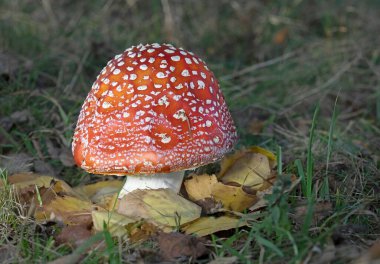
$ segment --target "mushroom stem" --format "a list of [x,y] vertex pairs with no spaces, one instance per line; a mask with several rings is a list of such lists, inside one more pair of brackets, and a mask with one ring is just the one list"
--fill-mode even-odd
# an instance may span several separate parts
[[185,171],[179,171],[177,172],[165,173],[155,174],[151,174],[143,175],[145,174],[138,175],[128,176],[124,185],[119,194],[119,199],[125,195],[137,189],[159,189],[163,188],[166,189],[170,189],[178,193],[180,189],[183,179]]

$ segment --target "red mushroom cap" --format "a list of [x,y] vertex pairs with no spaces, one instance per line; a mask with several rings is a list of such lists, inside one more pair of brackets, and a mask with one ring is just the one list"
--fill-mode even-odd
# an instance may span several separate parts
[[77,165],[90,172],[102,174],[112,174],[119,175],[145,173],[172,172],[199,166],[218,160],[232,148],[237,139],[236,129],[214,75],[207,67],[204,62],[192,53],[168,44],[149,44],[130,48],[109,61],[96,80],[82,107],[73,139],[72,149]]

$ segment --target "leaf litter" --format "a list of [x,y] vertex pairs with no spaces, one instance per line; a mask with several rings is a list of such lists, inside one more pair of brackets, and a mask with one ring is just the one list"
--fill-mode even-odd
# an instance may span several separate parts
[[[56,237],[57,242],[69,244],[75,248],[96,232],[101,232],[106,229],[113,237],[120,237],[133,243],[147,240],[153,238],[157,239],[163,259],[170,260],[177,259],[184,256],[195,258],[207,253],[203,242],[196,237],[204,237],[218,232],[237,228],[248,225],[248,220],[242,212],[259,210],[265,206],[264,194],[271,192],[271,187],[276,177],[274,170],[277,162],[274,154],[262,148],[253,147],[235,153],[223,159],[221,163],[221,170],[217,175],[213,174],[191,175],[184,183],[183,191],[179,194],[167,189],[149,190],[136,190],[126,195],[122,199],[118,199],[118,193],[123,185],[122,181],[114,180],[102,181],[72,188],[65,182],[54,177],[29,173],[20,173],[8,177],[8,183],[14,186],[25,203],[29,202],[31,214],[37,222],[46,223],[51,221],[63,224],[64,227]],[[51,154],[59,155],[60,151],[51,149]]]

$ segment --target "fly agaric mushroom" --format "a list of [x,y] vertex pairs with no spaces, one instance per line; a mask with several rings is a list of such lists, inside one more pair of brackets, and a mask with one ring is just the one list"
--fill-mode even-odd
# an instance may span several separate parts
[[237,138],[236,129],[214,74],[207,67],[204,62],[192,53],[168,44],[154,44],[133,46],[110,60],[98,76],[82,107],[73,138],[72,149],[76,164],[91,173],[113,175],[129,175],[119,197],[136,189],[148,189],[169,188],[178,193],[184,176],[184,170],[207,164],[216,161],[232,148]]

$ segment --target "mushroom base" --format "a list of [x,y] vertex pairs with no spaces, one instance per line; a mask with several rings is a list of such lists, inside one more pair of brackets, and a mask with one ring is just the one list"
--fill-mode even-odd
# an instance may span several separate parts
[[180,189],[183,179],[185,171],[179,171],[177,172],[165,173],[149,175],[143,175],[145,174],[140,175],[128,176],[124,185],[119,194],[119,199],[125,195],[137,189],[170,189],[178,193]]

